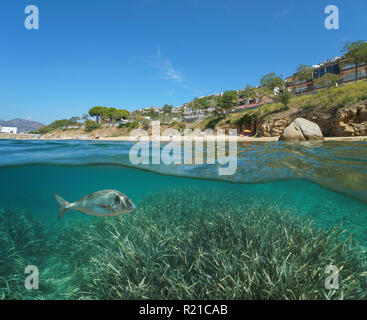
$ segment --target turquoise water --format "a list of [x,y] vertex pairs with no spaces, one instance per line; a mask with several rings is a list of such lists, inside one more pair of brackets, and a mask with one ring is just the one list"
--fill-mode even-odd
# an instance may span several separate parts
[[[200,193],[232,194],[245,202],[252,203],[261,202],[264,206],[275,207],[306,220],[312,220],[315,226],[326,230],[331,227],[340,226],[346,230],[346,236],[351,236],[361,252],[367,245],[367,142],[349,142],[341,143],[331,142],[296,144],[276,143],[238,143],[238,168],[234,176],[218,176],[218,165],[132,165],[129,160],[129,151],[133,143],[127,142],[38,141],[2,140],[0,144],[0,211],[14,214],[22,214],[33,219],[42,226],[44,243],[49,242],[72,227],[81,223],[86,230],[103,218],[87,216],[75,211],[68,212],[60,221],[57,220],[58,206],[53,195],[54,191],[69,201],[75,201],[87,194],[104,189],[115,189],[123,192],[130,197],[138,208],[154,193],[193,188]],[[4,266],[0,273],[0,287],[5,298],[25,298],[60,299],[71,296],[73,272],[68,277],[59,273],[48,277],[48,289],[38,296],[20,287],[10,289],[7,280],[14,278],[14,272],[7,275],[8,268],[4,265],[13,263],[11,256],[0,258]],[[35,258],[41,269],[49,271],[65,259],[59,248],[50,255],[24,259],[23,265]],[[219,206],[230,200],[219,196],[216,200]],[[88,270],[89,264],[76,266]],[[197,206],[207,207],[205,201]],[[18,276],[24,280],[24,273]],[[21,291],[18,297],[14,291]],[[0,223],[6,224],[4,218]],[[178,209],[173,206],[172,212]],[[8,291],[13,290],[12,296]]]

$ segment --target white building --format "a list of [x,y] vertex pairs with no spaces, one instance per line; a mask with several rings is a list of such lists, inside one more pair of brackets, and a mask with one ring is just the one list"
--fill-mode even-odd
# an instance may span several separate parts
[[4,127],[0,126],[0,132],[3,133],[16,134],[17,132],[17,127]]

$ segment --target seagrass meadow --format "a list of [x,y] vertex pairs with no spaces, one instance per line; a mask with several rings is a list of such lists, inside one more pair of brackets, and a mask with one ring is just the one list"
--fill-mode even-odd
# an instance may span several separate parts
[[[217,177],[215,166],[187,167],[180,166],[147,168],[128,167],[126,156],[130,144],[78,142],[6,141],[1,147],[13,156],[1,160],[0,177],[6,186],[0,189],[0,299],[257,299],[366,299],[367,295],[367,206],[364,201],[366,193],[366,161],[367,147],[365,143],[332,144],[249,144],[239,145],[238,169],[235,177]],[[114,217],[91,217],[76,211],[70,211],[57,221],[58,206],[53,196],[55,191],[69,201],[74,201],[87,194],[101,189],[117,189],[127,194],[134,202],[137,208],[133,213]],[[26,275],[24,271],[28,265],[38,266],[39,274],[39,290],[27,290],[24,285]],[[339,289],[325,288],[325,279],[330,275],[324,271],[331,264],[339,269]]]

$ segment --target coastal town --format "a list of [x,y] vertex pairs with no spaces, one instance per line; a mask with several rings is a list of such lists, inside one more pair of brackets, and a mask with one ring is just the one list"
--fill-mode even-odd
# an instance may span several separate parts
[[[325,85],[316,82],[317,80],[328,74],[335,74],[341,78],[336,81],[337,85],[344,85],[358,81],[367,79],[367,62],[359,63],[356,72],[355,63],[348,62],[347,58],[339,57],[334,57],[311,67],[301,66],[302,72],[309,71],[309,74],[302,78],[298,72],[285,79],[285,87],[293,94],[298,95],[314,93],[325,88]],[[182,121],[186,122],[201,121],[209,117],[212,113],[216,111],[215,107],[202,108],[195,102],[201,99],[209,99],[217,97],[222,97],[224,93],[217,93],[211,96],[197,98],[193,103],[189,103],[173,108],[171,112],[172,116],[171,121]],[[262,100],[260,95],[256,96],[256,91],[262,88],[258,86],[254,88],[255,94],[253,97],[243,97],[246,93],[246,89],[236,91],[237,97],[235,107],[228,109],[220,109],[219,113],[238,113],[250,109],[257,108],[264,104],[269,103],[273,101],[269,96],[265,96]],[[163,115],[165,112],[164,107],[151,107],[140,110],[132,114],[138,114],[149,115],[144,118],[151,120],[151,114],[158,115]],[[281,88],[274,86],[273,91],[274,97],[278,94]]]
[[[367,44],[364,40],[356,42],[347,42],[342,50],[344,54],[340,57],[334,57],[312,66],[300,65],[294,74],[285,78],[274,73],[264,75],[257,86],[248,86],[239,90],[232,90],[196,98],[192,101],[176,107],[167,104],[161,107],[156,106],[140,108],[130,112],[126,109],[98,106],[90,108],[88,112],[81,117],[75,116],[69,119],[56,120],[52,123],[37,130],[22,131],[15,127],[0,127],[0,137],[17,137],[16,133],[29,134],[38,138],[69,138],[73,137],[77,139],[112,138],[127,136],[132,129],[139,129],[150,130],[152,121],[159,121],[163,129],[172,128],[183,133],[184,129],[200,130],[213,129],[211,130],[235,128],[241,136],[269,137],[280,136],[284,130],[297,116],[285,118],[280,128],[265,128],[270,126],[266,121],[276,114],[289,114],[291,110],[303,109],[306,120],[309,114],[320,108],[320,104],[324,104],[322,96],[329,98],[324,107],[330,114],[340,108],[342,103],[344,107],[349,107],[366,99],[367,83]],[[329,131],[325,126],[333,126],[332,122],[322,124],[325,120],[319,119],[313,115],[311,121],[315,121],[319,125],[326,136],[367,136],[367,119],[357,119],[360,114],[365,112],[365,106],[355,110],[355,118],[349,123],[338,122],[345,127]],[[332,95],[334,91],[342,96],[343,101],[335,103]],[[354,89],[361,91],[360,96],[349,97]],[[347,85],[350,89],[341,94]],[[354,119],[358,125],[355,127]]]

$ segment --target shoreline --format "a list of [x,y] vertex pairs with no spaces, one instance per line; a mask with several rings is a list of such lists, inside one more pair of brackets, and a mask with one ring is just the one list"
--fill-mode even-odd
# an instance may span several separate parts
[[[0,137],[0,140],[8,140],[12,139],[19,140],[56,140],[66,140],[89,141],[110,141],[125,142],[148,141],[160,141],[165,142],[176,141],[180,140],[184,142],[185,141],[193,141],[198,140],[215,141],[218,139],[222,139],[226,141],[233,141],[237,139],[238,142],[278,142],[279,137],[261,137],[257,138],[251,137],[241,137],[237,136],[235,137],[214,135],[208,136],[166,136],[156,137],[152,136],[132,137],[128,136],[112,137],[91,138],[67,137],[28,137],[24,135],[19,136],[21,137],[14,136],[4,137]],[[351,136],[349,137],[324,137],[324,141],[367,141],[367,136]]]

